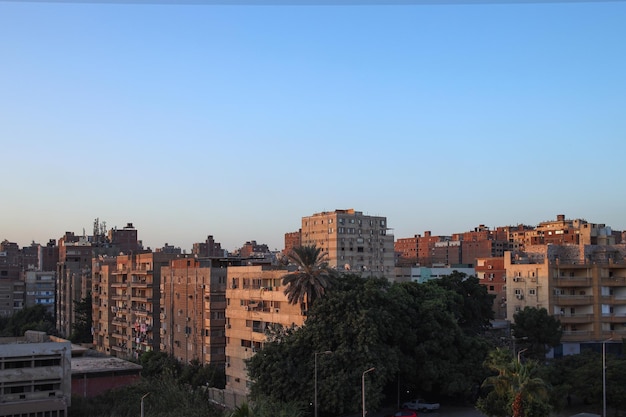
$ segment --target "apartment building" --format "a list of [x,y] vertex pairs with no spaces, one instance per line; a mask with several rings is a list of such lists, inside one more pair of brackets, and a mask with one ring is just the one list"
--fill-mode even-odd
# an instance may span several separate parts
[[71,346],[69,342],[51,342],[43,332],[27,331],[24,337],[16,338],[0,338],[0,416],[7,417],[36,417],[40,416],[61,417],[67,416],[67,409],[71,404]]
[[283,255],[288,255],[294,247],[297,247],[301,245],[301,231],[294,232],[289,232],[284,234],[284,246]]
[[504,256],[497,257],[481,258],[476,259],[475,275],[479,279],[481,284],[487,288],[488,293],[495,296],[493,303],[494,318],[497,320],[503,320],[507,318],[506,304],[506,271],[504,267]]
[[509,252],[505,253],[504,264],[506,271],[507,317],[511,321],[515,313],[527,306],[546,309],[548,313],[559,319],[563,327],[562,347],[554,351],[555,355],[579,353],[582,345],[601,342],[609,339],[620,340],[626,336],[626,245],[547,245],[527,246],[525,252],[516,254]]
[[59,259],[56,272],[56,286],[57,290],[55,299],[56,327],[61,336],[67,337],[71,335],[74,322],[74,301],[79,301],[88,295],[85,291],[91,281],[91,273],[92,245],[86,236],[77,236],[71,232],[67,232],[58,240],[59,254]]
[[43,305],[52,316],[54,313],[55,299],[56,271],[26,271],[25,278],[25,307],[31,307],[37,305]]
[[301,237],[302,245],[315,245],[328,255],[329,266],[338,270],[359,273],[364,275],[394,277],[394,238],[392,234],[388,234],[389,229],[386,217],[365,215],[361,212],[352,209],[318,213],[302,218]]
[[233,406],[246,399],[249,392],[250,382],[247,376],[245,360],[251,357],[267,340],[266,331],[272,329],[277,325],[285,327],[296,326],[302,326],[306,316],[300,305],[289,304],[282,285],[282,278],[289,270],[274,267],[257,265],[259,266],[232,266],[227,269],[226,310],[226,392],[234,404],[227,404]]
[[93,305],[94,345],[97,350],[120,358],[137,358],[141,353],[160,349],[160,315],[161,311],[160,298],[161,268],[167,266],[177,255],[160,252],[145,252],[125,254],[114,257],[100,256],[93,259]]
[[200,258],[205,258],[209,257],[213,258],[224,257],[226,252],[221,247],[221,243],[215,241],[213,236],[209,235],[205,242],[193,243],[192,254]]
[[618,232],[614,232],[604,224],[598,224],[590,223],[583,219],[566,219],[565,215],[561,214],[556,216],[556,220],[545,221],[540,223],[535,228],[527,228],[523,230],[512,231],[510,235],[511,240],[519,243],[524,247],[528,246],[545,244],[562,245],[566,244],[587,245],[611,245],[621,243],[621,234]]
[[169,354],[181,362],[186,363],[196,360],[203,364],[209,363],[224,368],[226,341],[225,331],[226,287],[227,269],[215,259],[188,256],[171,260],[169,265],[161,269],[160,294],[161,298],[160,315],[161,322],[160,331],[160,350]]

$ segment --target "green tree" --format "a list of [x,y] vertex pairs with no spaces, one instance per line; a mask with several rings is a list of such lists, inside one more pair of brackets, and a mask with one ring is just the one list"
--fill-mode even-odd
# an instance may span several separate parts
[[325,293],[326,289],[333,285],[334,271],[328,266],[327,259],[328,255],[314,245],[304,245],[306,246],[294,247],[288,255],[289,261],[297,266],[297,270],[285,275],[282,282],[286,287],[284,291],[290,304],[297,304],[307,302],[310,308],[316,299],[322,297]]
[[92,319],[92,298],[90,293],[88,296],[79,301],[74,300],[74,306],[75,320],[72,326],[72,333],[69,339],[74,343],[89,343],[93,342],[92,328],[93,324]]
[[392,289],[399,311],[395,313],[397,319],[396,332],[403,365],[398,376],[404,392],[409,391],[409,396],[420,394],[444,397],[473,401],[477,388],[486,375],[481,366],[491,346],[481,336],[466,333],[459,325],[457,316],[463,314],[463,304],[458,293],[444,286],[432,284],[403,283],[394,285]]
[[[561,404],[568,394],[572,397],[578,398],[589,404],[601,407],[603,402],[602,348],[598,342],[597,351],[585,350],[579,354],[566,356],[553,360],[546,373],[546,378],[551,384],[559,389],[558,393]],[[606,357],[606,396],[608,409],[626,409],[626,359],[607,352]]]
[[318,356],[318,394],[319,412],[331,414],[355,413],[360,410],[362,372],[372,367],[377,369],[367,375],[367,408],[374,411],[385,399],[395,401],[400,392],[410,391],[411,396],[418,394],[470,398],[487,373],[481,366],[490,346],[479,337],[467,335],[463,332],[450,308],[458,303],[458,294],[443,287],[413,283],[392,284],[384,278],[363,278],[357,275],[347,274],[337,281],[332,290],[314,303],[304,326],[292,332],[285,332],[267,341],[259,352],[247,362],[249,376],[254,383],[252,387],[252,399],[264,398],[278,402],[292,400],[303,406],[313,404],[314,384],[314,360],[316,352],[331,351],[331,355]]
[[511,326],[518,344],[518,349],[527,349],[525,357],[532,358],[541,361],[545,360],[545,356],[551,347],[559,346],[562,334],[562,330],[560,321],[548,314],[547,310],[543,308],[526,307],[513,315],[514,322]]
[[43,331],[49,334],[55,334],[55,325],[53,316],[47,310],[45,306],[38,304],[31,307],[27,307],[20,310],[8,317],[3,318],[0,322],[0,335],[4,337],[22,337],[27,330]]
[[491,322],[494,318],[493,303],[495,295],[489,294],[486,285],[481,285],[479,279],[475,276],[468,276],[464,273],[454,271],[449,275],[441,278],[428,281],[426,285],[434,285],[442,287],[454,292],[458,295],[453,305],[451,310],[455,316],[459,325],[464,332],[472,335],[481,334],[486,330],[491,327]]
[[492,417],[503,417],[507,416],[520,417],[548,417],[553,409],[550,403],[550,386],[539,376],[540,366],[538,362],[530,360],[523,363],[515,357],[511,357],[510,352],[502,349],[496,349],[490,353],[485,363],[486,367],[495,373],[484,381],[483,387],[489,390],[488,394],[477,401],[477,408],[486,415]]

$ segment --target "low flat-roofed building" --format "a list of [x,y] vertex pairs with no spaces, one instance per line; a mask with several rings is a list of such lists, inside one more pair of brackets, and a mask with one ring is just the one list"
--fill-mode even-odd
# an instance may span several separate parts
[[44,332],[27,331],[24,337],[16,338],[0,338],[0,416],[5,417],[9,416],[32,417],[45,415],[52,417],[63,417],[67,415],[67,409],[71,404],[71,345],[69,341],[57,342],[51,341]]
[[98,396],[111,389],[126,386],[138,382],[141,377],[142,366],[119,358],[108,356],[97,356],[81,355],[79,356],[73,356],[71,360],[71,388],[74,395],[86,398]]

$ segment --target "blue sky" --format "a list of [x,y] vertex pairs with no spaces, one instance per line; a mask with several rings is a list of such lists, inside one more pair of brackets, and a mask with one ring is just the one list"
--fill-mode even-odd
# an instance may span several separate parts
[[156,248],[168,243],[186,249],[212,235],[230,251],[253,239],[281,250],[284,233],[299,229],[301,218],[325,210],[352,208],[368,214],[385,216],[397,239],[430,230],[435,234],[461,233],[482,224],[492,227],[522,223],[534,225],[562,214],[626,230],[626,169],[626,2],[589,2],[383,5],[303,6],[200,5],[32,2],[0,2],[0,165],[4,174],[0,186],[0,238],[26,245],[58,238],[66,231],[90,233],[95,217],[119,228],[132,221],[145,245]]

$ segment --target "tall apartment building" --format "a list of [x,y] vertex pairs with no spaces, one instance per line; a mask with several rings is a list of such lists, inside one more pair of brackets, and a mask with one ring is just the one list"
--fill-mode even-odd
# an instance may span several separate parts
[[392,279],[394,275],[394,236],[388,233],[389,229],[386,217],[365,215],[361,212],[352,209],[318,213],[302,218],[301,237],[303,245],[315,245],[328,255],[329,266],[340,271],[347,271],[374,276],[385,276]]
[[58,241],[59,255],[59,261],[57,265],[57,296],[55,308],[57,329],[62,336],[70,337],[74,321],[74,301],[79,301],[90,295],[92,290],[92,258],[102,255],[114,256],[120,253],[135,253],[142,250],[141,243],[137,239],[137,231],[130,222],[122,229],[113,228],[108,233],[108,237],[104,236],[104,224],[100,225],[97,218],[94,227],[94,234],[90,236],[85,235],[77,236],[72,232],[68,232]]
[[74,322],[74,301],[79,301],[88,295],[86,291],[90,285],[91,275],[92,243],[84,236],[77,236],[71,232],[67,232],[58,240],[59,254],[59,260],[56,271],[56,287],[55,312],[56,328],[62,336],[67,337],[71,335]]
[[278,269],[268,266],[232,266],[227,269],[226,310],[227,323],[226,328],[226,392],[231,400],[229,406],[233,406],[242,401],[246,400],[251,382],[248,378],[245,364],[245,360],[251,357],[267,340],[266,331],[276,325],[287,327],[294,326],[302,326],[305,320],[305,316],[300,305],[289,304],[282,285],[282,277],[289,272],[285,269]]
[[56,271],[26,271],[25,278],[25,307],[31,307],[37,305],[43,305],[50,314],[54,315],[55,297]]
[[40,416],[61,417],[67,416],[67,409],[71,404],[71,346],[69,342],[50,342],[45,333],[39,332],[27,331],[23,338],[0,338],[0,416],[7,416],[36,417]]
[[506,271],[507,316],[511,321],[515,313],[527,306],[546,309],[549,313],[560,320],[563,327],[562,348],[556,350],[555,355],[579,353],[582,345],[602,342],[609,339],[616,341],[626,337],[626,245],[543,245],[539,246],[527,246],[525,252],[517,255],[507,252],[504,258],[504,267]]
[[190,363],[193,359],[202,363],[209,363],[224,368],[226,340],[225,332],[226,286],[227,269],[215,259],[197,258],[191,256],[171,260],[169,266],[162,267],[160,290],[161,301],[160,312],[161,323],[160,330],[160,350],[166,352],[182,362]]
[[139,252],[110,258],[102,256],[93,259],[93,307],[94,343],[97,350],[121,358],[138,357],[141,353],[160,349],[160,315],[161,311],[160,296],[161,268],[169,265],[170,260],[174,259],[176,255],[159,252]]

